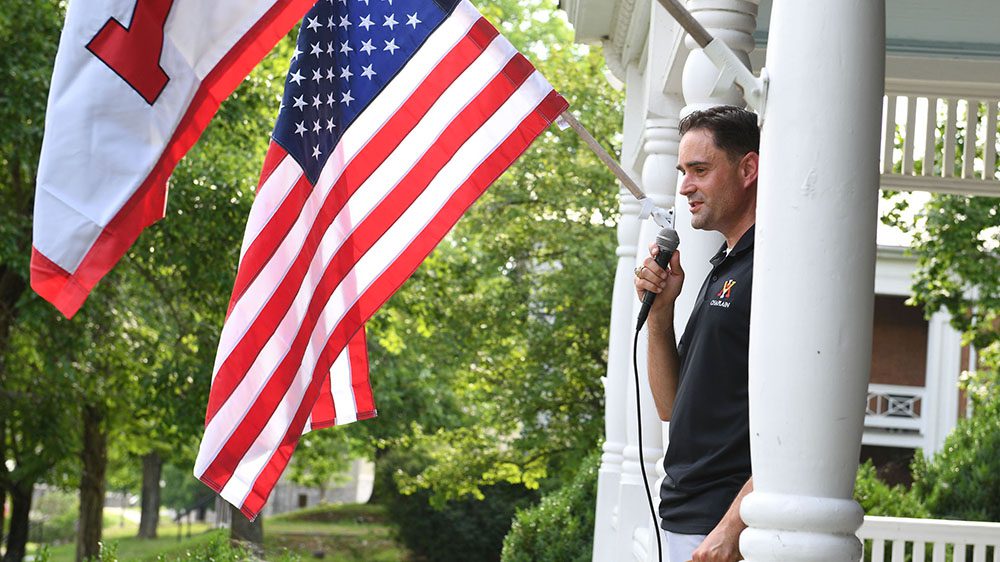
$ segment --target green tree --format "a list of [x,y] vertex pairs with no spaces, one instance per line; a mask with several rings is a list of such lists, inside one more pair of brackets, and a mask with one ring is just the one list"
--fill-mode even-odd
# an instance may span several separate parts
[[[34,386],[20,373],[13,373],[8,363],[7,352],[11,331],[17,320],[28,285],[28,266],[33,188],[45,106],[45,95],[56,48],[48,37],[57,36],[62,19],[62,9],[55,1],[6,3],[0,9],[0,47],[5,54],[0,60],[0,128],[0,457],[0,507],[10,494],[13,509],[4,560],[21,560],[27,538],[27,515],[31,508],[31,491],[34,485],[68,448],[59,407],[60,397],[48,395],[42,387]],[[56,414],[48,418],[44,413],[51,410]],[[0,513],[0,530],[5,526]]]
[[[0,65],[5,84],[2,92],[0,207],[0,368],[5,407],[0,409],[0,443],[6,460],[21,468],[30,464],[16,461],[20,450],[51,452],[37,470],[8,470],[8,462],[0,463],[0,491],[29,489],[49,470],[48,478],[89,487],[81,504],[82,530],[95,550],[100,528],[100,508],[109,435],[129,454],[143,457],[148,490],[158,490],[158,466],[162,457],[189,462],[200,433],[215,347],[232,282],[240,236],[271,127],[290,46],[281,46],[244,82],[205,137],[172,176],[171,219],[146,231],[120,265],[99,285],[83,310],[70,323],[26,290],[30,241],[31,207],[49,78],[63,14],[61,2],[36,0],[0,7],[0,43],[10,55]],[[48,432],[24,425],[56,414],[77,417],[66,432]],[[19,348],[11,350],[6,338],[12,327],[20,331]],[[50,434],[75,442],[71,447],[39,440]],[[45,405],[36,400],[42,389],[63,389],[46,395]],[[16,372],[7,359],[15,356],[19,362]],[[143,501],[154,514],[159,503]],[[72,460],[69,449],[80,452],[80,460]],[[75,469],[83,475],[63,477]]]
[[[601,433],[603,392],[599,381],[606,368],[607,328],[614,263],[617,192],[613,178],[574,134],[551,129],[542,134],[522,158],[491,187],[372,323],[373,385],[383,418],[365,425],[381,445],[409,450],[432,461],[418,474],[401,473],[397,480],[405,493],[429,487],[438,503],[465,495],[482,496],[481,487],[503,482],[535,488],[546,478],[570,478],[582,458],[595,447]],[[482,10],[516,46],[529,55],[597,137],[614,141],[621,122],[622,98],[604,79],[602,53],[573,43],[572,31],[553,1],[502,1],[479,3]],[[416,400],[395,402],[401,388],[414,389]]]
[[[973,404],[971,419],[961,420],[940,451],[929,460],[918,455],[913,464],[914,488],[933,516],[991,520],[1000,520],[995,499],[1000,490],[1000,457],[997,453],[1000,416],[1000,325],[1000,198],[936,194],[921,208],[909,214],[909,199],[900,199],[884,221],[910,234],[913,240],[910,250],[917,259],[917,268],[910,303],[924,308],[927,314],[943,309],[951,314],[953,326],[962,333],[964,342],[976,347],[978,360],[976,371],[963,375],[963,385]],[[946,129],[940,115],[938,121],[939,138],[933,163],[935,175],[948,166],[960,173],[960,163],[950,155],[945,159],[943,144]],[[966,137],[963,123],[955,131],[957,154],[962,154]],[[993,175],[998,162],[982,162],[982,169]],[[985,105],[973,105],[981,121],[985,114]],[[984,159],[982,146],[975,150],[976,159]]]

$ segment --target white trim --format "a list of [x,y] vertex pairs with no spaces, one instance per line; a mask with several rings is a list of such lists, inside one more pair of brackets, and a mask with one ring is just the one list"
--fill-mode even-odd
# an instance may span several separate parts
[[875,289],[876,295],[883,295],[907,297],[911,295],[911,289],[916,268],[916,260],[912,255],[907,255],[904,248],[892,246],[878,246],[877,251]]

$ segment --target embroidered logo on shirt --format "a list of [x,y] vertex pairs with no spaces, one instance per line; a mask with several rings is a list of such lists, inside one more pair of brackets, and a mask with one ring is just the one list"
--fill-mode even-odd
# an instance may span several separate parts
[[732,288],[736,283],[735,279],[731,279],[726,281],[723,285],[722,289],[718,292],[716,296],[720,298],[725,299],[731,298],[731,294]]
[[732,295],[732,288],[736,285],[736,280],[730,279],[725,281],[721,289],[716,295],[717,299],[713,299],[710,303],[710,306],[714,306],[728,308],[732,303],[724,299],[730,299]]

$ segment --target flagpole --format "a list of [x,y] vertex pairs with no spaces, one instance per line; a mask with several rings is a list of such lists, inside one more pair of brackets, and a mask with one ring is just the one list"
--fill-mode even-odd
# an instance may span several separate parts
[[617,162],[575,117],[568,109],[561,114],[561,118],[579,135],[584,142],[634,196],[637,200],[642,200],[648,198],[638,185]]
[[652,218],[659,225],[664,228],[673,226],[673,209],[663,209],[656,206],[652,199],[647,196],[638,185],[619,164],[574,116],[570,111],[566,110],[559,117],[560,124],[564,130],[563,123],[573,129],[584,142],[628,190],[642,205],[639,214],[640,219]]

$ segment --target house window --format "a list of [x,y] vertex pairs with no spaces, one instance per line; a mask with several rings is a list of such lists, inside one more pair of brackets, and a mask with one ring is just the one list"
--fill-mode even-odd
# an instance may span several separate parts
[[300,493],[299,495],[298,493],[298,506],[300,509],[308,506],[308,498],[307,494]]

